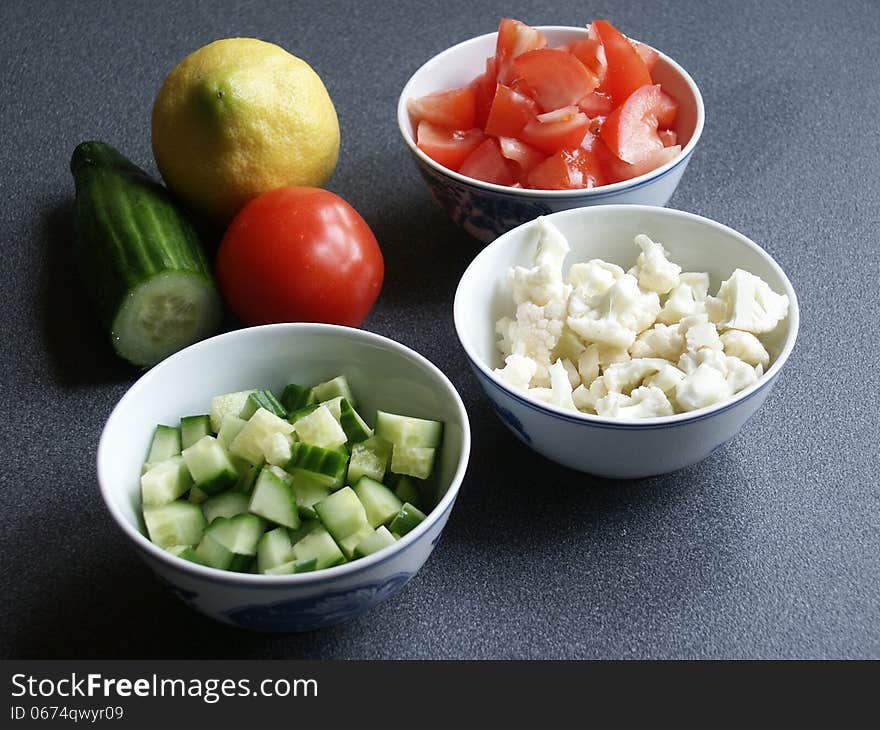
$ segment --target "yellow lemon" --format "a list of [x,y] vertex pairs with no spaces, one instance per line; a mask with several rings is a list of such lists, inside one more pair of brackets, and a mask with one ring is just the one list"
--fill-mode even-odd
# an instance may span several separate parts
[[169,188],[191,207],[224,224],[242,207],[259,194],[288,184],[321,187],[329,180],[338,159],[340,136],[335,108],[319,75],[305,62],[277,45],[252,38],[231,38],[212,42],[186,57],[168,75],[155,100],[152,112],[152,147],[158,167]]

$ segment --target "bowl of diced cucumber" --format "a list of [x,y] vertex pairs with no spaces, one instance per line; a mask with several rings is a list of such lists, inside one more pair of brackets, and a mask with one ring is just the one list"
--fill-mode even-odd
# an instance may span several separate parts
[[146,373],[119,402],[105,425],[98,451],[98,480],[109,511],[153,571],[184,603],[222,622],[260,631],[305,631],[345,621],[360,614],[397,592],[426,562],[449,517],[465,472],[470,448],[469,422],[462,402],[452,383],[430,361],[395,341],[361,330],[324,324],[292,323],[242,329],[209,339],[178,352]]

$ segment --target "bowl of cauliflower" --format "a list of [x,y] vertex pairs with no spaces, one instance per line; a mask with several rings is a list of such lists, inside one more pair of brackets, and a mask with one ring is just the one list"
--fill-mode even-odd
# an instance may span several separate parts
[[581,471],[612,478],[637,478],[674,471],[699,461],[732,438],[763,403],[793,349],[799,325],[798,299],[786,274],[766,251],[737,231],[695,214],[650,206],[623,205],[580,208],[537,218],[502,235],[475,258],[460,280],[453,305],[456,331],[473,369],[501,420],[527,445],[552,460]]

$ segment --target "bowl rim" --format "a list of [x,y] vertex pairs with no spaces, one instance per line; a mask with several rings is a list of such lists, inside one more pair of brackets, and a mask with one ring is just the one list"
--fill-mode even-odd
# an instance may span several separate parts
[[794,288],[785,272],[770,254],[745,235],[726,225],[695,213],[657,206],[620,204],[574,208],[543,216],[552,222],[559,218],[608,214],[631,214],[639,212],[655,215],[686,219],[706,225],[738,240],[763,258],[778,276],[789,299],[788,331],[780,353],[764,374],[749,386],[730,398],[696,410],[678,414],[637,419],[605,417],[566,409],[538,400],[512,388],[499,379],[474,351],[463,336],[465,318],[462,303],[465,283],[482,257],[490,257],[493,249],[501,248],[520,229],[534,224],[534,220],[522,224],[501,235],[480,251],[462,275],[456,290],[453,307],[454,326],[460,343],[473,367],[495,387],[513,399],[533,409],[569,422],[609,429],[644,431],[694,423],[719,414],[747,400],[774,381],[794,349],[799,329],[799,304]]
[[[366,570],[403,552],[431,529],[452,507],[462,484],[468,465],[471,446],[471,431],[467,411],[455,386],[435,364],[414,350],[388,337],[361,329],[324,323],[276,323],[232,330],[195,343],[173,354],[144,373],[126,392],[113,408],[102,429],[97,452],[97,478],[102,499],[115,522],[136,546],[161,563],[197,578],[217,583],[231,583],[250,588],[280,588],[302,585],[313,585]],[[155,374],[174,367],[186,352],[215,345],[218,341],[233,340],[253,331],[276,331],[280,334],[322,333],[334,336],[351,337],[382,347],[416,363],[436,377],[453,403],[463,426],[461,450],[450,484],[443,497],[420,524],[393,544],[369,556],[320,570],[297,574],[275,576],[227,571],[183,560],[154,544],[124,516],[111,497],[113,490],[105,465],[109,444],[108,432],[114,420],[134,395],[148,386]]]
[[[418,76],[428,68],[459,51],[465,46],[476,43],[490,37],[497,37],[497,30],[459,42],[425,61],[409,78],[398,99],[397,114],[398,128],[411,153],[424,165],[441,175],[478,189],[528,199],[567,198],[596,198],[623,193],[653,181],[689,159],[701,137],[705,123],[705,109],[702,95],[696,83],[688,72],[672,58],[653,46],[648,46],[658,53],[660,58],[681,76],[690,89],[696,103],[696,124],[691,138],[676,157],[651,171],[627,180],[586,189],[554,190],[516,188],[483,181],[463,175],[440,164],[419,149],[407,127],[408,119],[407,102],[411,95],[410,90]],[[577,31],[587,35],[587,27],[555,25],[532,26],[541,31]]]

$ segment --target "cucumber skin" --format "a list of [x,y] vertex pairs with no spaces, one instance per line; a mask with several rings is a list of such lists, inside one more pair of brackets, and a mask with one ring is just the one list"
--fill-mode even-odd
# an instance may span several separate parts
[[[114,320],[123,302],[134,288],[158,274],[170,271],[186,272],[207,282],[217,292],[210,267],[194,225],[175,203],[166,189],[108,144],[96,140],[79,143],[73,153],[70,165],[76,188],[76,235],[75,252],[81,278],[103,325],[112,338]],[[155,363],[133,363],[144,366]]]

